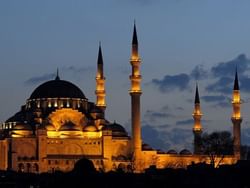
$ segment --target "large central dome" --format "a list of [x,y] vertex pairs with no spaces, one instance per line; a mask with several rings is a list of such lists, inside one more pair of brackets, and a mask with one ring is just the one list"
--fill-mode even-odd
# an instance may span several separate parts
[[86,98],[82,91],[75,85],[70,82],[64,80],[56,79],[44,83],[37,87],[33,92],[30,97],[30,99],[49,98],[75,98],[86,99]]

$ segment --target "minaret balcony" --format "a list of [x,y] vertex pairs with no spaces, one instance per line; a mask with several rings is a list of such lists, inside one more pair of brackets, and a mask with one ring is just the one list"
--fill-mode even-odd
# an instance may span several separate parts
[[142,76],[140,75],[130,75],[129,79],[130,77],[130,80],[136,80],[134,81],[138,80],[141,80]]

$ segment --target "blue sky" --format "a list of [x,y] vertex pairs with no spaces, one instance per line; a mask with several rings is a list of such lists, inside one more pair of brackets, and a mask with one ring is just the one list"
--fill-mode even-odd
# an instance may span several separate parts
[[138,34],[140,55],[142,59],[142,119],[144,140],[156,148],[171,149],[191,148],[192,140],[192,117],[195,82],[199,84],[202,108],[204,115],[202,123],[205,131],[226,130],[231,131],[232,126],[230,118],[232,110],[230,101],[235,65],[239,66],[239,77],[243,100],[242,109],[243,119],[242,128],[243,140],[244,144],[250,144],[250,127],[249,123],[250,97],[250,30],[249,13],[250,1],[246,0],[140,0],[75,0],[71,1],[63,0],[45,0],[41,1],[33,0],[1,0],[0,5],[0,66],[0,89],[1,93],[0,104],[0,121],[2,122],[19,110],[20,106],[25,103],[34,89],[40,84],[54,77],[57,67],[59,68],[61,78],[72,82],[79,86],[90,101],[95,101],[95,78],[98,44],[101,40],[105,67],[107,94],[107,118],[111,121],[115,120],[129,129],[130,125],[130,100],[128,92],[130,84],[129,80],[130,68],[129,62],[131,47],[132,32],[134,19],[136,20]]

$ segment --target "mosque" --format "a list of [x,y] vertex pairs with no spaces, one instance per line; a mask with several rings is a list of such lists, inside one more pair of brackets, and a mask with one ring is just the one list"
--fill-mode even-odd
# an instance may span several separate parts
[[[105,117],[106,104],[105,79],[103,68],[103,62],[101,46],[99,48],[97,63],[96,86],[96,103],[90,102],[79,88],[71,82],[60,79],[58,72],[56,78],[42,84],[35,89],[20,110],[6,121],[0,125],[0,170],[11,170],[23,172],[34,172],[38,173],[47,172],[51,172],[58,170],[66,172],[72,170],[76,161],[82,158],[86,158],[92,161],[97,170],[101,170],[105,172],[121,168],[127,171],[141,172],[153,165],[159,168],[174,167],[172,168],[185,167],[192,163],[205,162],[209,162],[209,156],[203,155],[199,153],[199,138],[202,132],[201,118],[202,116],[199,97],[198,86],[196,88],[193,117],[194,121],[193,131],[194,135],[194,151],[183,150],[179,153],[173,150],[166,152],[161,152],[153,149],[147,145],[143,144],[141,137],[140,98],[142,93],[140,68],[141,62],[138,51],[138,44],[136,26],[134,25],[132,41],[132,51],[130,61],[132,71],[130,76],[131,86],[129,93],[131,98],[131,126],[132,134],[129,136],[124,127],[117,123],[108,121]],[[233,109],[232,117],[234,145],[234,154],[223,158],[222,164],[232,164],[240,159],[240,128],[242,120],[240,112],[240,105],[241,103],[237,72],[236,71],[233,93],[232,105]]]

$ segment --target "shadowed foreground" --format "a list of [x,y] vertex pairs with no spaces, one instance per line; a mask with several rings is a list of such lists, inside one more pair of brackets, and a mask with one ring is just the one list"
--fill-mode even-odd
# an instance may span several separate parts
[[[175,188],[185,186],[189,187],[222,188],[234,187],[237,188],[241,187],[243,188],[250,187],[249,173],[250,169],[250,163],[247,161],[242,161],[233,166],[222,166],[216,169],[206,164],[192,165],[187,168],[189,169],[168,169],[158,170],[153,167],[147,169],[145,173],[141,174],[125,173],[118,170],[115,172],[103,173],[97,172],[90,166],[86,167],[86,164],[79,164],[72,172],[66,173],[59,172],[38,174],[20,173],[9,171],[8,172],[4,171],[1,172],[0,185],[1,188],[8,187],[40,187],[44,188],[51,187],[102,187],[116,188],[119,187],[123,188],[142,187],[168,187]],[[85,170],[81,168],[87,168]]]

